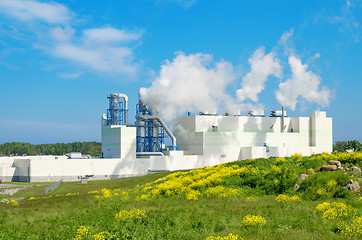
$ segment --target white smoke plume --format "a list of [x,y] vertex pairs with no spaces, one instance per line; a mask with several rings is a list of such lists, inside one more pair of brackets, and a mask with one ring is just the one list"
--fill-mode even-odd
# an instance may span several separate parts
[[295,56],[289,56],[289,63],[291,70],[292,74],[290,78],[283,82],[279,84],[279,88],[275,94],[278,101],[281,105],[289,108],[294,111],[299,98],[302,98],[311,104],[313,102],[326,107],[329,103],[329,98],[330,94],[329,90],[325,87],[320,87],[321,77],[310,71],[307,71],[308,65],[305,64],[303,65],[300,59]]
[[215,113],[231,98],[225,92],[227,85],[235,79],[234,71],[231,63],[224,61],[214,63],[212,55],[201,53],[186,55],[182,52],[178,52],[172,62],[166,60],[162,66],[158,77],[152,84],[150,88],[143,88],[140,93],[142,101],[157,109],[167,121],[178,115],[187,111],[194,112],[200,111],[205,112]]
[[276,53],[272,52],[265,54],[265,47],[261,47],[256,50],[251,58],[249,58],[249,62],[251,70],[247,75],[243,77],[241,85],[243,87],[237,91],[237,98],[238,102],[242,102],[247,98],[255,102],[258,102],[258,95],[265,87],[265,83],[270,75],[273,75],[280,78],[282,70],[280,63],[280,59],[276,58]]

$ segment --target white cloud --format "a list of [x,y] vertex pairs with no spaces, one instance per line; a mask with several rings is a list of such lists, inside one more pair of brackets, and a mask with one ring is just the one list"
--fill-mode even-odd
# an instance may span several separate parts
[[[22,21],[21,26],[28,26],[28,28],[19,27],[23,32],[23,39],[18,40],[30,42],[33,48],[43,50],[49,55],[68,60],[79,65],[83,68],[87,68],[109,74],[125,74],[133,77],[136,73],[137,65],[134,61],[132,45],[137,44],[142,35],[142,30],[128,30],[115,28],[108,26],[99,28],[81,29],[72,26],[75,14],[63,5],[55,3],[45,3],[34,0],[14,0],[8,1],[4,0],[0,0],[0,14],[2,11],[5,15],[10,16]],[[29,20],[37,20],[36,28]],[[13,35],[18,34],[13,30]]]
[[[132,60],[134,59],[132,50],[128,46],[118,42],[99,42],[88,40],[89,35],[84,35],[77,39],[72,40],[74,41],[64,42],[56,42],[48,49],[49,53],[55,56],[66,59],[98,71],[114,74],[120,74],[120,73],[132,75],[136,73],[136,67]],[[127,35],[126,30],[123,35]],[[113,30],[117,32],[117,29]]]
[[227,85],[235,79],[232,64],[224,61],[214,62],[211,55],[199,53],[187,55],[179,51],[172,62],[166,60],[162,66],[158,76],[152,84],[150,88],[143,88],[141,92],[141,97],[143,101],[154,108],[158,109],[166,120],[170,120],[177,115],[188,111],[195,112],[199,111],[206,112],[217,112],[222,105],[231,98],[224,92]]
[[17,19],[21,21],[40,20],[52,24],[61,24],[68,23],[71,19],[74,14],[66,7],[64,5],[56,3],[45,3],[33,0],[0,0],[0,12]]
[[51,29],[50,30],[50,34],[55,41],[64,42],[69,42],[74,35],[75,34],[75,30],[73,28],[69,27],[64,28],[60,27],[55,27]]
[[121,42],[133,40],[137,40],[141,37],[141,33],[139,32],[129,32],[125,30],[120,30],[110,27],[106,27],[102,28],[99,28],[83,30],[83,34],[85,41],[104,42],[104,43],[111,42]]
[[281,70],[280,60],[274,55],[276,55],[273,51],[265,55],[265,47],[261,47],[256,50],[251,58],[249,58],[249,63],[251,67],[250,71],[247,75],[243,77],[241,85],[243,87],[237,91],[237,98],[239,102],[243,102],[247,98],[255,102],[259,101],[258,100],[258,95],[265,87],[265,83],[270,75],[273,75],[279,78],[281,75]]
[[325,87],[320,88],[321,77],[310,71],[307,71],[308,66],[302,64],[301,60],[295,56],[289,56],[289,64],[291,68],[292,74],[290,78],[283,82],[279,84],[279,88],[276,92],[276,97],[278,101],[281,105],[289,108],[294,111],[299,98],[302,98],[311,104],[313,102],[326,107],[329,103],[329,98],[330,94],[329,90]]
[[197,0],[155,0],[156,4],[167,3],[176,3],[182,6],[187,9],[188,8],[192,6]]
[[58,74],[59,77],[65,79],[75,79],[83,75],[85,73],[82,71],[78,72],[70,73],[62,73]]
[[285,31],[281,37],[279,41],[279,44],[286,44],[286,43],[288,40],[289,39],[293,36],[294,29],[292,27],[289,31]]
[[320,14],[316,16],[315,21],[316,22],[320,21],[321,20],[330,24],[332,24],[338,26],[339,31],[344,33],[353,37],[355,43],[358,43],[360,40],[360,29],[359,25],[358,18],[355,17],[355,15],[360,13],[354,8],[358,8],[362,7],[357,5],[352,1],[347,0],[340,9],[341,9],[339,14]]

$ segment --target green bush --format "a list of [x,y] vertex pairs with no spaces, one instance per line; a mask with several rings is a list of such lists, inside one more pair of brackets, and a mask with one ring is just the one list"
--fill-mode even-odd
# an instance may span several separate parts
[[279,194],[283,193],[292,188],[298,181],[298,177],[293,168],[282,166],[281,168],[281,172],[277,174],[275,182],[275,192]]
[[333,198],[340,198],[347,199],[351,199],[353,195],[354,194],[350,193],[352,192],[344,188],[343,188],[336,190],[336,191],[333,196]]

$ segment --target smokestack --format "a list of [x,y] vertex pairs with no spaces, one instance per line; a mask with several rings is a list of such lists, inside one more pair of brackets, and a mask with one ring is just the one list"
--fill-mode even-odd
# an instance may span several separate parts
[[282,106],[282,112],[281,127],[281,132],[284,132],[284,127],[285,129],[284,122],[284,114],[285,116],[284,111],[284,106]]

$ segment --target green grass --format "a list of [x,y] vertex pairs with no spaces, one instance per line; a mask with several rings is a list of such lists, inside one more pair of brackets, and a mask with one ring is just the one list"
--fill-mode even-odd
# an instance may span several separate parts
[[[282,173],[278,174],[268,172],[273,165],[274,159],[261,159],[261,160],[232,163],[226,166],[238,164],[240,167],[250,165],[256,166],[265,172],[255,176],[247,176],[243,177],[233,176],[225,179],[221,184],[227,187],[240,188],[244,193],[241,197],[213,198],[204,196],[197,200],[187,200],[184,195],[162,196],[140,201],[136,201],[137,193],[130,192],[130,198],[127,202],[118,197],[113,197],[105,199],[96,199],[94,194],[88,194],[89,191],[98,190],[105,188],[112,189],[121,188],[125,190],[133,189],[138,185],[144,185],[166,176],[171,173],[164,172],[140,177],[99,181],[91,181],[84,185],[79,182],[65,182],[56,190],[45,195],[44,188],[54,183],[33,184],[12,196],[14,198],[35,196],[40,199],[30,201],[26,200],[20,201],[20,206],[16,207],[6,204],[0,204],[0,239],[74,239],[78,228],[82,226],[87,226],[93,235],[103,231],[110,231],[110,239],[205,239],[209,236],[226,236],[230,233],[239,235],[245,239],[342,239],[337,230],[338,221],[324,220],[321,215],[316,213],[315,207],[324,201],[333,202],[343,202],[355,208],[358,216],[362,216],[362,202],[356,193],[349,195],[347,199],[339,199],[333,198],[334,192],[340,189],[346,179],[357,179],[362,176],[349,173],[318,173],[309,177],[298,191],[294,191],[289,181],[295,182],[295,175],[306,171],[312,164],[305,159],[301,160],[288,159],[283,165],[292,170],[286,174]],[[289,195],[296,194],[303,199],[299,202],[278,203],[275,199],[278,194],[279,188],[273,188],[273,181],[278,178],[285,182],[285,193]],[[147,217],[141,219],[117,221],[114,216],[121,210],[128,210],[133,208],[145,210]],[[267,222],[263,225],[246,226],[241,223],[243,218],[248,214],[263,216]],[[336,180],[339,185],[334,188],[327,189],[327,195],[322,198],[316,198],[316,190],[325,187],[331,179]],[[55,197],[55,195],[63,195],[68,193],[77,193],[77,195]],[[247,201],[245,197],[254,197],[253,201]],[[204,187],[200,189],[201,193],[205,191]],[[341,220],[351,221],[346,218]],[[91,237],[84,239],[95,239]]]

